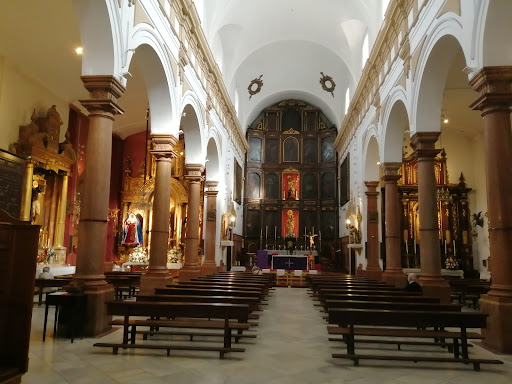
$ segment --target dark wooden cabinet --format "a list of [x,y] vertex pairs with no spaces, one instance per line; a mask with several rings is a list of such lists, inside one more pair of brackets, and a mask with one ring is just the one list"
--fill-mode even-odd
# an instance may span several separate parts
[[28,370],[28,356],[35,280],[36,260],[38,246],[39,226],[17,220],[0,210],[0,344],[0,383],[7,383],[11,384],[21,382],[21,375]]

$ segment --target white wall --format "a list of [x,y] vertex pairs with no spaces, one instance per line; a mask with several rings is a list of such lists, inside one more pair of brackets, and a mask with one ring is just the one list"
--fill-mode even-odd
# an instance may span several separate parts
[[61,127],[61,136],[60,141],[63,141],[65,133],[68,127],[69,107],[68,103],[54,94],[34,80],[22,73],[16,63],[1,55],[0,58],[0,148],[8,150],[9,144],[17,141],[18,137],[19,125],[28,125],[34,108],[38,116],[45,116],[48,109],[53,105],[57,105],[57,110],[60,114],[63,124]]

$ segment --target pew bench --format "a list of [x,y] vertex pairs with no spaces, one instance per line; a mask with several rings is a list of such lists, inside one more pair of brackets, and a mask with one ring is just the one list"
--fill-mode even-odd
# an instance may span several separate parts
[[[113,354],[116,354],[119,348],[133,348],[166,349],[169,356],[170,350],[183,350],[214,351],[218,352],[221,360],[227,352],[245,352],[244,348],[232,348],[232,330],[235,329],[240,332],[249,328],[248,320],[249,310],[248,305],[223,303],[198,303],[176,302],[137,302],[111,301],[107,303],[107,315],[122,316],[123,338],[121,343],[97,343],[93,346],[104,347],[109,347],[113,349]],[[223,329],[223,346],[212,346],[161,344],[156,345],[148,343],[136,344],[136,326],[141,325],[148,326],[154,329],[171,326],[175,327],[192,328],[198,328]],[[139,317],[150,317],[150,319],[144,320],[133,319],[134,316]],[[205,320],[210,318],[222,319],[222,321]],[[172,319],[174,320],[160,320],[160,318]]]
[[[482,329],[486,327],[487,314],[479,313],[455,312],[445,312],[433,313],[429,311],[383,310],[356,309],[350,308],[331,308],[329,312],[329,323],[342,325],[348,329],[346,336],[347,354],[333,354],[333,358],[344,358],[351,359],[355,366],[359,365],[359,360],[365,359],[378,360],[445,362],[455,362],[473,365],[474,370],[480,370],[480,364],[503,364],[501,360],[481,359],[474,359],[469,357],[468,350],[468,328],[478,328]],[[417,329],[408,330],[417,337],[418,331],[427,328],[441,329],[452,328],[459,329],[455,331],[457,337],[452,337],[454,358],[442,357],[434,357],[417,354],[413,356],[399,356],[391,354],[373,355],[355,353],[355,332],[360,326],[379,327],[408,327]],[[394,337],[408,337],[406,331],[403,331],[403,335]]]

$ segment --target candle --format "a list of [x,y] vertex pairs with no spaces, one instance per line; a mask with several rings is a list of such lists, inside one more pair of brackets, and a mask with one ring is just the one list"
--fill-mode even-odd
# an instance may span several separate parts
[[275,226],[275,240],[277,240],[277,226]]
[[304,227],[304,235],[306,235],[306,227]]
[[447,243],[445,239],[445,256],[447,253]]
[[455,257],[456,255],[456,243],[454,239],[453,241],[453,251]]
[[321,232],[319,229],[319,240],[321,240]]
[[312,234],[316,233],[315,232],[315,228],[313,225],[312,230]]
[[268,239],[268,226],[266,226],[266,234],[265,238]]
[[408,244],[406,240],[405,244],[406,248],[406,254],[409,254]]
[[416,246],[416,240],[414,237],[414,253],[416,254],[417,253]]

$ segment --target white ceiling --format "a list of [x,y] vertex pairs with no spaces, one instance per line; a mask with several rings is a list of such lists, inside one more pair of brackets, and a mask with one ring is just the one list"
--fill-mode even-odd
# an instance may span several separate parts
[[[320,1],[302,0],[263,0],[253,1],[231,0],[194,0],[202,21],[203,28],[222,73],[229,92],[234,101],[236,91],[239,102],[239,118],[245,130],[261,109],[274,103],[277,95],[285,93],[290,97],[296,97],[322,108],[333,124],[339,126],[343,118],[346,88],[350,85],[353,91],[362,69],[361,56],[364,37],[368,32],[371,42],[375,39],[380,25],[382,12],[380,0],[324,0]],[[337,86],[333,96],[322,89],[320,82],[321,72],[332,77]],[[261,92],[249,99],[248,87],[251,81],[261,75],[264,83]]]

